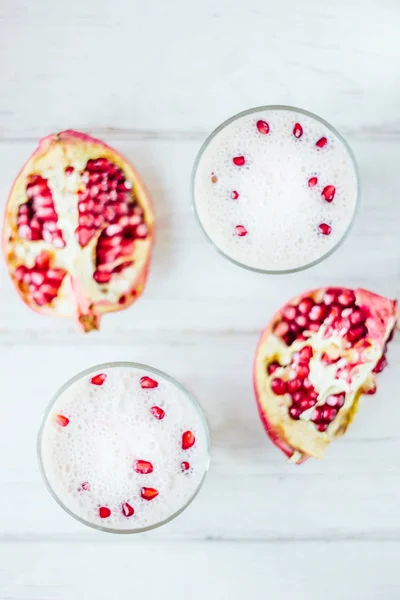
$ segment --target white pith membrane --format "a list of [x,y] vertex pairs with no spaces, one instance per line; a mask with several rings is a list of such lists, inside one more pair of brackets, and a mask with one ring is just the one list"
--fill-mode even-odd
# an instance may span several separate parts
[[[386,351],[386,343],[390,338],[397,321],[397,303],[364,290],[354,290],[356,297],[356,305],[369,314],[365,322],[368,333],[350,347],[345,330],[333,332],[332,326],[322,323],[318,331],[303,331],[304,339],[294,341],[289,345],[272,331],[283,314],[284,308],[280,314],[264,332],[257,350],[254,368],[255,385],[261,417],[271,438],[289,457],[290,462],[299,463],[309,457],[322,458],[328,445],[334,437],[344,434],[357,410],[361,393],[375,393],[375,375],[374,370]],[[291,417],[289,411],[295,404],[289,391],[279,396],[272,391],[271,382],[277,378],[287,381],[296,378],[295,366],[290,368],[293,359],[299,360],[299,351],[307,346],[312,348],[313,354],[308,363],[309,373],[305,379],[318,395],[313,406],[301,412],[296,419]],[[323,432],[319,431],[312,420],[316,415],[316,408],[324,406],[335,406],[334,399],[344,392],[344,402],[340,408],[335,407],[336,415]],[[325,289],[308,293],[290,302],[287,306],[298,306],[301,300],[306,297],[321,303]],[[267,366],[276,362],[281,364],[269,375]],[[309,392],[301,388],[306,398]]]
[[[11,192],[6,211],[4,234],[5,253],[10,273],[23,299],[31,308],[43,313],[64,317],[77,317],[84,329],[98,328],[99,317],[104,313],[124,308],[140,295],[144,286],[151,249],[153,217],[147,194],[133,169],[113,150],[97,140],[72,132],[65,132],[45,139],[20,173]],[[148,233],[143,239],[135,238],[134,248],[130,255],[120,256],[106,266],[111,270],[126,262],[133,261],[132,265],[114,273],[108,283],[97,283],[93,277],[96,267],[96,248],[100,235],[111,223],[106,220],[97,228],[93,236],[85,246],[80,246],[75,232],[78,226],[78,192],[87,189],[84,172],[89,160],[104,158],[121,170],[130,188],[131,199],[144,210],[143,222],[147,225]],[[50,241],[25,239],[18,234],[18,218],[20,206],[28,202],[27,189],[30,179],[33,175],[39,175],[47,181],[58,218],[57,225],[66,246],[60,247]],[[45,304],[37,305],[23,282],[17,280],[15,273],[18,266],[23,265],[29,269],[34,268],[37,258],[45,253],[50,257],[49,269],[66,271],[56,296]],[[72,166],[73,172],[69,174],[64,170]]]

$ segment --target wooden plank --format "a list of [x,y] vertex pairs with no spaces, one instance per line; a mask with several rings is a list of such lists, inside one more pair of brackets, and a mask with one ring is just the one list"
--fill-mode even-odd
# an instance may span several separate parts
[[142,598],[188,598],[201,600],[205,598],[239,600],[259,597],[309,599],[323,596],[324,600],[380,600],[394,600],[398,598],[399,582],[397,561],[400,547],[399,543],[290,543],[257,544],[193,543],[153,543],[150,539],[125,538],[103,543],[104,535],[95,541],[78,543],[55,542],[50,544],[37,543],[0,545],[0,597],[4,600],[77,600],[133,597]]

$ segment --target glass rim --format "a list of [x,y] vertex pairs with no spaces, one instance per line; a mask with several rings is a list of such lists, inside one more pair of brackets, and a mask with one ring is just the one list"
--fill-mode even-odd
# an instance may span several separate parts
[[[192,168],[191,177],[191,204],[196,220],[200,227],[206,239],[214,248],[218,253],[235,265],[250,271],[264,274],[279,275],[298,272],[312,267],[320,263],[334,253],[341,245],[348,236],[354,224],[356,214],[359,208],[360,196],[360,178],[358,164],[354,154],[350,146],[344,137],[327,121],[312,112],[303,109],[288,105],[262,105],[239,112],[224,121],[210,133],[202,144],[197,154]],[[343,145],[351,160],[354,170],[357,186],[355,204],[353,213],[346,230],[342,236],[333,247],[318,258],[302,266],[289,269],[270,270],[250,266],[231,257],[219,248],[208,234],[203,225],[197,210],[195,198],[195,181],[198,168],[201,159],[211,142],[221,130],[233,122],[245,116],[255,113],[269,110],[279,110],[293,112],[305,115],[319,122],[338,138]]]
[[[175,379],[166,373],[153,367],[140,363],[125,361],[113,361],[95,365],[84,370],[78,373],[66,381],[53,395],[44,412],[37,437],[37,458],[41,475],[46,486],[51,495],[61,508],[68,514],[79,522],[87,526],[102,532],[117,534],[132,534],[141,533],[159,528],[173,520],[186,510],[198,494],[203,485],[209,469],[211,448],[209,429],[204,413],[200,405],[193,395]],[[164,378],[175,386],[184,393],[187,399],[197,411],[204,429],[206,442],[206,460],[205,469],[202,477],[195,490],[184,505],[167,518],[154,524],[138,528],[121,529],[117,528],[109,527],[91,522],[79,516],[72,511],[65,505],[54,491],[46,474],[42,457],[42,446],[43,432],[49,416],[55,404],[62,394],[66,390],[74,383],[83,377],[103,369],[117,367],[141,369],[155,375]]]

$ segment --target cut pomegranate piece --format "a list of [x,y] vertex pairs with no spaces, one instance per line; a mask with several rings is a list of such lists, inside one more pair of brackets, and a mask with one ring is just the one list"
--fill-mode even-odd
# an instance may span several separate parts
[[186,461],[183,461],[181,464],[181,468],[182,472],[185,472],[189,470],[190,468],[190,463]]
[[156,419],[161,420],[165,417],[165,411],[160,407],[156,406],[152,406],[150,410],[151,410],[151,412]]
[[107,375],[102,373],[97,375],[96,375],[91,378],[91,383],[94,385],[98,386],[102,386],[105,381],[106,381]]
[[100,141],[73,130],[45,137],[19,174],[11,191],[6,209],[4,233],[4,249],[9,272],[20,295],[29,307],[43,314],[66,317],[76,317],[84,331],[98,329],[102,313],[120,310],[129,305],[142,293],[146,280],[152,244],[153,217],[148,194],[133,168],[115,151]]
[[133,515],[134,513],[134,508],[128,503],[126,502],[122,504],[122,513],[125,515],[123,516],[129,517]]
[[261,134],[265,135],[269,133],[270,129],[269,125],[266,121],[262,120],[258,120],[256,124],[258,130]]
[[195,437],[193,433],[189,430],[185,431],[182,435],[182,441],[181,446],[182,444],[182,449],[185,450],[190,449],[195,443]]
[[135,471],[139,474],[149,474],[153,472],[153,466],[151,462],[145,460],[139,459],[140,460],[135,460],[132,466]]
[[110,517],[111,513],[111,510],[107,507],[100,507],[98,512],[100,517],[102,519]]
[[158,383],[158,382],[150,377],[146,376],[142,376],[144,377],[141,377],[140,382],[141,387],[145,389],[147,388],[151,389],[153,388],[157,388],[159,384]]
[[323,136],[316,142],[316,146],[321,149],[322,148],[324,148],[327,144],[328,140],[327,139],[325,136]]
[[303,130],[302,126],[298,123],[297,123],[294,125],[293,134],[296,138],[300,138],[303,134]]
[[141,490],[141,497],[145,500],[149,501],[157,497],[159,493],[155,488],[142,487]]
[[246,161],[244,156],[237,156],[232,159],[234,164],[237,166],[242,166],[244,165]]
[[[376,390],[376,376],[386,365],[386,348],[392,337],[398,316],[397,302],[362,289],[322,288],[307,293],[294,299],[280,309],[262,334],[257,351],[254,366],[254,384],[260,415],[270,439],[295,463],[300,463],[310,457],[322,458],[327,446],[334,438],[343,434],[356,413],[362,394],[374,394]],[[298,315],[291,321],[285,320],[294,314]]]
[[63,415],[60,414],[56,415],[56,423],[62,427],[66,427],[69,423],[70,422],[68,418]]

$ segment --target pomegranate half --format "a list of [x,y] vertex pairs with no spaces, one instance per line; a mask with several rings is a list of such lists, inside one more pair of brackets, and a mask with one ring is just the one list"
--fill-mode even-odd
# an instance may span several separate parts
[[153,215],[148,194],[133,167],[114,150],[102,142],[79,132],[69,130],[44,138],[19,174],[12,188],[6,208],[4,232],[4,249],[9,272],[21,297],[29,307],[43,314],[64,317],[76,317],[84,331],[98,329],[101,314],[125,308],[141,295],[147,276],[153,237]]
[[376,373],[381,372],[387,363],[385,356],[388,343],[392,338],[398,315],[397,302],[362,289],[322,288],[305,293],[293,299],[277,312],[261,335],[254,364],[254,384],[260,415],[269,437],[294,463],[300,463],[310,457],[322,458],[327,446],[335,437],[343,434],[356,413],[361,394],[373,394],[376,390],[375,383]]

